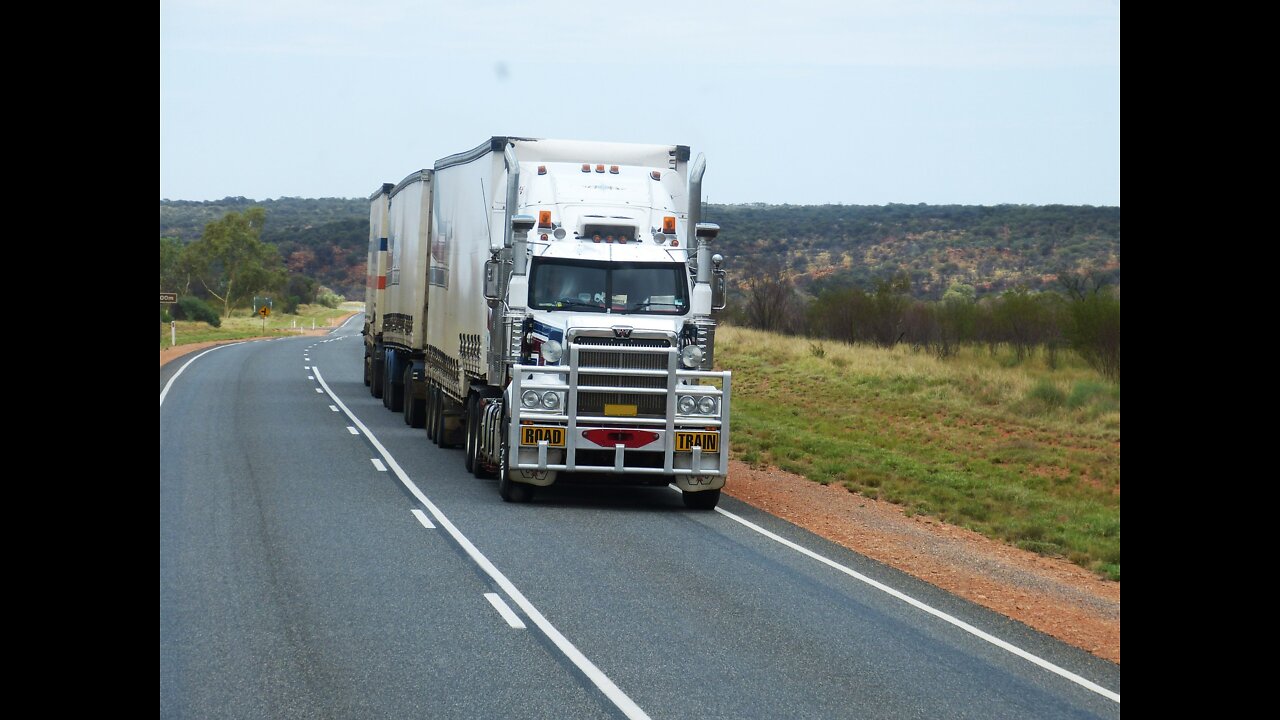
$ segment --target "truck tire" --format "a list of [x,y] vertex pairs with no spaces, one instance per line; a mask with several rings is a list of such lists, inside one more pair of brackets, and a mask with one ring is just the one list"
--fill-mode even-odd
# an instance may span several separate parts
[[399,381],[402,379],[392,372],[393,368],[392,356],[388,356],[386,377],[387,385],[385,397],[387,408],[393,412],[402,412],[405,394],[405,386]]
[[403,401],[404,413],[404,419],[407,425],[414,428],[422,428],[425,423],[425,400],[414,398],[412,390],[412,366],[405,368],[403,388],[404,397]]
[[366,353],[363,358],[363,382],[366,387],[371,386],[371,357]]
[[465,410],[464,468],[469,472],[475,472],[476,466],[475,454],[477,445],[475,428],[478,415],[478,402],[479,396],[472,392],[468,397]]
[[711,510],[715,508],[720,498],[721,492],[720,488],[713,490],[705,490],[696,492],[682,491],[682,498],[685,505],[688,509],[705,510]]
[[437,400],[437,390],[434,382],[428,381],[426,396],[425,426],[427,435],[429,441],[434,441],[435,433],[435,424],[434,419]]
[[536,486],[517,482],[512,478],[509,468],[509,456],[508,439],[509,421],[504,412],[502,436],[500,442],[498,477],[498,488],[500,496],[505,502],[516,503],[526,503],[531,501],[536,491]]
[[382,398],[384,389],[383,368],[383,362],[376,360],[376,357],[371,357],[370,360],[370,391],[373,398]]
[[436,404],[434,416],[428,421],[433,423],[434,430],[433,434],[434,438],[434,442],[437,447],[447,447],[444,443],[444,407],[448,399],[441,388],[437,388],[436,399]]

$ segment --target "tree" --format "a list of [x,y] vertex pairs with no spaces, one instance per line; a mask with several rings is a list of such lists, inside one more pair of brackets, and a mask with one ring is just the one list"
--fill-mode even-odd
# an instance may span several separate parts
[[786,271],[776,259],[767,262],[760,270],[748,276],[745,283],[746,289],[746,316],[748,324],[757,328],[770,331],[784,331],[790,318],[794,302],[794,287]]
[[184,274],[181,266],[184,249],[180,240],[173,238],[160,237],[159,277],[160,292],[175,291],[182,283]]
[[220,220],[208,223],[201,238],[189,246],[188,252],[193,272],[208,293],[223,303],[223,316],[229,316],[232,309],[258,291],[275,289],[284,284],[285,272],[278,250],[273,246],[262,242],[260,237],[266,211],[259,207],[251,207],[243,213],[229,212]]

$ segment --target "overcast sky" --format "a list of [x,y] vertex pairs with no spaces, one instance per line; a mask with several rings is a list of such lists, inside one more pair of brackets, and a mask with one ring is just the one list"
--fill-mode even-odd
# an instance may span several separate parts
[[688,145],[708,158],[703,194],[713,203],[1120,204],[1120,9],[1118,0],[787,0],[758,4],[730,1],[408,0],[160,0],[160,198],[175,199],[357,197],[497,135]]

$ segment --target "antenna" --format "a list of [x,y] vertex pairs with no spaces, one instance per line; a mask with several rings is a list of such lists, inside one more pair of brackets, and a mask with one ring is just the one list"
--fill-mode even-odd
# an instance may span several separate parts
[[492,234],[489,219],[489,210],[487,202],[487,195],[484,186],[484,178],[479,178],[482,192],[482,207],[484,211],[484,216],[486,224],[486,229],[488,234],[490,246],[492,246]]

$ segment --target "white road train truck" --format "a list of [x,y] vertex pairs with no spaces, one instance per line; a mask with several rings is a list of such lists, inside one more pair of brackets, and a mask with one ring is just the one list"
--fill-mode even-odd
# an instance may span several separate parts
[[496,137],[472,150],[447,157],[372,195],[370,247],[371,266],[385,267],[385,291],[365,340],[366,377],[374,394],[441,446],[463,446],[465,467],[479,477],[497,476],[501,498],[522,503],[566,473],[582,481],[678,485],[689,508],[714,508],[727,476],[730,422],[731,374],[713,370],[715,326],[711,310],[723,307],[725,281],[721,257],[709,251],[719,227],[699,222],[703,157],[689,163],[689,147]]

